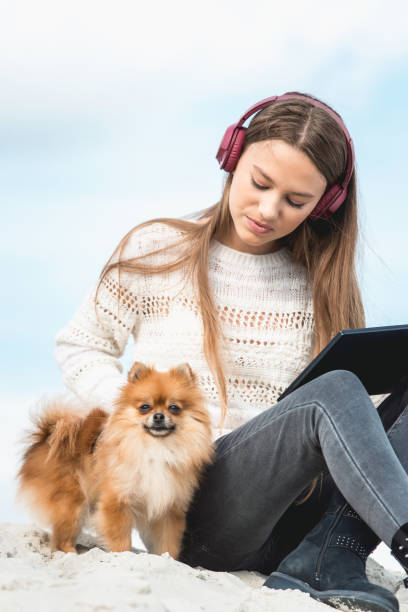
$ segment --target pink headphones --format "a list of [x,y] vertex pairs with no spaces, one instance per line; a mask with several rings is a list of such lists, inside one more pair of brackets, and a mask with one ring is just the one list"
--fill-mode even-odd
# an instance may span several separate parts
[[314,106],[322,108],[328,112],[341,128],[346,138],[348,154],[347,157],[347,166],[344,181],[340,184],[335,184],[324,194],[308,217],[313,220],[320,219],[328,219],[341,205],[344,201],[347,195],[347,189],[354,167],[354,147],[350,136],[346,127],[340,118],[328,107],[324,104],[314,99],[304,95],[290,94],[285,94],[280,96],[274,96],[264,99],[250,107],[242,117],[238,121],[227,128],[222,140],[216,156],[221,168],[228,172],[232,172],[235,168],[242,150],[245,138],[246,128],[242,126],[246,119],[257,111],[276,101],[285,99],[296,98],[304,99]]

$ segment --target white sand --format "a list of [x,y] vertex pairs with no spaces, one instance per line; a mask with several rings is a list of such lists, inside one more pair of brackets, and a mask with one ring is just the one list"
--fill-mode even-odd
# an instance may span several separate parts
[[[0,612],[84,611],[89,612],[140,610],[155,612],[285,612],[299,610],[303,612],[333,609],[312,599],[299,591],[274,591],[262,586],[265,576],[256,572],[215,572],[200,568],[192,568],[173,559],[166,553],[161,556],[150,554],[136,547],[133,552],[107,553],[97,547],[91,535],[85,534],[79,538],[79,554],[58,552],[50,553],[48,532],[33,525],[0,523]],[[372,581],[397,591],[403,573],[386,570],[370,558],[368,565],[369,576]],[[401,612],[408,612],[408,596],[404,587],[397,592],[401,605]]]

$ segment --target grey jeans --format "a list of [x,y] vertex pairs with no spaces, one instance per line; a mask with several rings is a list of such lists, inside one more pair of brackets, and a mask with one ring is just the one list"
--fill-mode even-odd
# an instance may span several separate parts
[[[333,487],[337,486],[351,506],[388,546],[401,525],[408,521],[408,377],[404,377],[396,391],[377,410],[359,379],[352,372],[337,370],[323,375],[303,386],[233,431],[217,439],[215,460],[205,473],[188,511],[180,561],[218,571],[257,570],[267,574],[274,570],[282,559],[319,520],[328,503]],[[315,477],[322,475],[321,487],[302,505],[297,504]]]

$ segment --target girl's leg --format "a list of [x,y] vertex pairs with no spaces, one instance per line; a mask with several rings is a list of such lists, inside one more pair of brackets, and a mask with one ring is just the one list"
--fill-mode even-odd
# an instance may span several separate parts
[[[380,540],[346,501],[335,486],[327,511],[293,551],[285,556],[277,568],[271,574],[264,584],[270,588],[279,589],[286,588],[303,590],[315,598],[338,608],[349,607],[378,612],[397,612],[399,608],[398,602],[391,592],[368,581],[365,570],[365,563],[368,556],[376,547]],[[379,408],[380,417],[393,447],[404,468],[408,471],[408,455],[405,442],[408,432],[408,376],[404,376],[390,396]],[[400,550],[399,544],[405,544],[405,526],[400,531],[397,545],[398,559],[402,554],[403,564],[406,568],[405,552]],[[275,541],[281,542],[285,539],[282,529],[281,519],[275,529],[279,534]],[[267,555],[264,551],[261,567],[260,571],[269,572]]]
[[[290,552],[295,549],[305,536],[319,521],[327,509],[332,495],[336,487],[334,482],[329,473],[327,472],[321,475],[318,485],[308,499],[304,503],[298,504],[311,487],[308,487],[288,509],[276,524],[270,536],[253,560],[253,568],[265,574],[271,573]],[[408,437],[408,374],[397,383],[392,392],[378,407],[378,412],[391,444],[406,472],[408,472],[408,445],[406,441]]]
[[358,378],[348,371],[334,371],[320,377],[298,389],[283,400],[227,435],[218,439],[216,458],[208,470],[189,510],[180,561],[217,570],[232,570],[245,567],[245,562],[253,556],[266,542],[278,520],[309,483],[319,472],[328,470],[342,493],[355,509],[386,543],[390,544],[394,534],[408,519],[408,477],[392,448],[373,403]]

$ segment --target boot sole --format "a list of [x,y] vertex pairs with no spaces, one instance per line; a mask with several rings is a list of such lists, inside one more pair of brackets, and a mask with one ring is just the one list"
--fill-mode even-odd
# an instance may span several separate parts
[[265,582],[263,586],[274,589],[296,589],[309,594],[313,598],[334,608],[346,610],[353,610],[356,608],[365,612],[399,612],[399,607],[393,606],[392,603],[374,595],[360,591],[346,590],[333,590],[319,591],[313,588],[308,584],[300,580],[285,574],[278,572],[273,572]]

